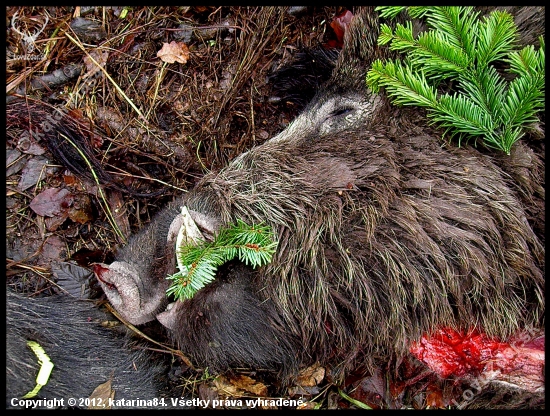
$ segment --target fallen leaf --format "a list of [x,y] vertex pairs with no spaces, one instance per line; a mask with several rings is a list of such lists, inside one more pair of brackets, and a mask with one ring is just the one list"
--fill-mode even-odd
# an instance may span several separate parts
[[377,368],[373,375],[365,377],[360,383],[358,387],[350,395],[351,397],[364,403],[375,409],[379,409],[384,408],[387,403],[386,382],[385,376],[381,369]]
[[86,55],[83,59],[85,66],[86,64],[87,72],[82,78],[85,79],[92,76],[106,66],[107,61],[109,54],[107,51],[99,51],[97,48],[88,53],[90,56]]
[[223,376],[219,376],[214,380],[214,384],[221,396],[230,397],[241,397],[247,392],[252,393],[258,396],[267,396],[267,387],[262,383],[258,382],[248,376],[240,375],[236,377],[227,378]]
[[52,232],[56,231],[65,221],[68,217],[65,215],[60,215],[62,216],[46,217],[41,217],[39,218],[43,218],[45,226],[47,231]]
[[87,409],[110,409],[111,407],[109,404],[109,399],[114,399],[115,393],[111,385],[112,383],[110,379],[109,380],[95,388],[89,398],[90,400],[90,404]]
[[44,258],[51,260],[59,261],[62,254],[66,247],[65,242],[59,237],[55,235],[51,235],[53,236],[48,237],[44,243],[41,251]]
[[108,201],[116,223],[118,227],[127,239],[131,233],[130,225],[128,216],[127,205],[126,201],[124,197],[120,191],[112,191],[109,196]]
[[68,217],[73,221],[78,223],[83,224],[90,222],[94,219],[93,215],[92,204],[91,198],[86,194],[75,194],[72,206],[68,209]]
[[263,397],[267,396],[267,387],[262,383],[255,380],[250,377],[243,375],[238,375],[237,377],[233,377],[229,380],[238,388],[247,391],[254,394],[258,396],[263,396]]
[[301,371],[297,378],[296,383],[298,386],[307,387],[311,387],[319,385],[323,380],[325,375],[325,371],[324,367],[322,367],[317,363]]
[[26,165],[27,161],[26,157],[22,156],[24,155],[16,149],[6,149],[6,177],[10,177],[10,176],[19,172]]
[[38,215],[48,217],[61,216],[68,217],[68,209],[72,204],[74,198],[67,189],[55,188],[48,188],[36,196],[28,206]]
[[57,279],[57,284],[71,295],[77,298],[87,299],[90,292],[89,280],[93,277],[93,273],[88,269],[84,268],[72,263],[67,262],[53,263],[51,267],[52,272]]
[[176,62],[184,64],[188,61],[189,57],[189,50],[186,43],[173,41],[169,43],[163,43],[163,47],[157,52],[157,56],[164,62],[168,63],[172,63]]
[[44,173],[45,165],[49,162],[46,158],[39,156],[29,159],[27,163],[23,169],[18,185],[18,190],[23,191],[35,185],[41,179],[45,172]]
[[47,151],[40,145],[28,134],[23,134],[19,139],[17,144],[17,148],[24,153],[34,155],[42,155]]
[[71,28],[79,37],[82,41],[90,43],[99,42],[107,36],[106,32],[101,25],[101,23],[96,21],[80,17],[76,17],[70,24]]

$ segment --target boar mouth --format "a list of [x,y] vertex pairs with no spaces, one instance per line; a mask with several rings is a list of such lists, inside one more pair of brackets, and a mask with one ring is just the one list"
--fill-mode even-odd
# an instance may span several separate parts
[[[168,247],[174,250],[175,259],[176,273],[166,277],[170,280],[175,279],[180,279],[169,288],[168,293],[175,293],[171,290],[179,290],[180,286],[184,286],[193,287],[195,291],[200,287],[204,286],[204,282],[197,287],[197,281],[187,279],[193,279],[191,271],[196,267],[194,260],[190,260],[181,252],[196,248],[200,251],[205,244],[214,240],[215,233],[219,228],[218,221],[209,216],[196,211],[190,210],[186,205],[182,205],[180,212],[173,220],[170,226],[167,238]],[[192,296],[192,294],[188,293],[184,297]]]
[[200,237],[201,238],[206,241],[212,241],[222,225],[220,220],[210,215],[202,213],[198,211],[193,210],[186,207],[182,207],[182,211],[185,209],[188,213],[195,226],[199,229]]
[[[174,220],[171,225],[168,240],[170,241],[173,232],[178,228],[175,244],[175,252],[177,268],[180,272],[186,270],[187,266],[182,263],[178,253],[180,249],[183,245],[197,245],[202,241],[213,241],[215,235],[221,227],[221,221],[213,217],[191,209],[186,206],[182,206],[181,212]],[[185,304],[188,300],[176,300],[168,304],[164,311],[156,315],[156,319],[165,327],[170,330],[176,330],[181,311],[185,308]],[[223,265],[215,272],[215,280],[223,280],[228,274],[231,266],[227,265]]]
[[[203,288],[196,294],[201,293],[201,296],[208,296],[206,292],[213,293],[210,291],[219,291],[225,282],[235,278],[235,274],[246,272],[247,273],[253,273],[254,269],[239,260],[235,259],[226,263],[219,267],[215,274],[215,280],[211,283]],[[194,302],[193,298],[192,299],[176,300],[169,303],[166,307],[164,311],[157,314],[156,319],[165,327],[169,330],[174,331],[178,329],[178,323],[185,311],[189,306],[189,302]]]

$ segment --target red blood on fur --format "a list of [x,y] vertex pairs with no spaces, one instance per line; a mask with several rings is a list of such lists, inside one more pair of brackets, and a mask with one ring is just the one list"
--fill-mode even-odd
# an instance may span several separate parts
[[508,381],[515,384],[517,382],[529,390],[536,390],[543,386],[544,350],[544,334],[530,335],[526,333],[521,333],[511,338],[509,342],[501,342],[475,330],[468,333],[458,331],[448,328],[442,328],[430,336],[425,335],[417,342],[411,343],[410,352],[443,378],[482,375],[486,380]]
[[476,372],[480,372],[484,367],[487,361],[491,359],[499,349],[505,348],[508,344],[502,343],[491,339],[486,336],[475,331],[466,334],[449,328],[444,328],[439,330],[431,336],[423,336],[420,341],[412,344],[410,350],[417,358],[424,362],[437,373],[444,378],[451,376],[462,376],[469,373]]

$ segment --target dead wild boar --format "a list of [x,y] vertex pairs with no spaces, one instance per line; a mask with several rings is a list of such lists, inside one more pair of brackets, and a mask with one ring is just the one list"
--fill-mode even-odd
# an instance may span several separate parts
[[[544,328],[544,155],[526,139],[516,144],[510,156],[468,145],[461,147],[441,141],[441,132],[428,126],[420,110],[392,107],[384,97],[367,91],[364,77],[371,62],[385,53],[376,43],[380,23],[372,6],[357,11],[347,31],[333,74],[299,116],[280,134],[232,160],[223,170],[206,174],[195,189],[172,203],[122,249],[114,263],[97,265],[95,271],[109,299],[121,314],[134,325],[157,319],[168,328],[181,349],[199,365],[219,372],[235,366],[279,370],[286,378],[296,374],[302,366],[318,362],[331,368],[336,378],[357,367],[373,368],[393,355],[408,354],[412,343],[444,326],[459,331],[479,331],[505,341],[524,328]],[[234,261],[220,268],[215,281],[199,291],[193,299],[174,302],[167,311],[166,276],[175,272],[175,238],[181,207],[185,205],[204,234],[211,237],[222,227],[241,219],[249,224],[263,222],[271,226],[280,244],[271,264],[255,270]],[[544,19],[544,13],[528,15]]]

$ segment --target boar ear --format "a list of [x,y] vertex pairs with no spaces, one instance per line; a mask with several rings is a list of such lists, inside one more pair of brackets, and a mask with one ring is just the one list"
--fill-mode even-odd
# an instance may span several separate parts
[[338,57],[335,69],[333,75],[338,78],[339,85],[345,85],[360,81],[364,83],[364,77],[367,68],[375,59],[374,54],[377,49],[377,43],[379,32],[378,12],[376,11],[374,6],[364,6],[356,9],[352,18],[345,30],[342,50]]
[[[378,42],[381,22],[379,17],[380,12],[376,11],[376,6],[364,6],[356,8],[353,12],[353,17],[347,26],[344,34],[343,47],[339,55],[333,75],[333,83],[342,87],[359,88],[365,88],[365,76],[372,63],[377,59],[384,59],[391,55],[387,47],[379,47]],[[395,18],[384,22],[392,26],[404,22],[402,14]]]
[[[363,62],[371,60],[372,55],[376,48],[380,30],[379,13],[376,11],[374,6],[364,6],[356,9],[350,22],[347,26],[344,36],[344,43],[342,51],[339,57],[337,65],[341,66],[346,60],[353,59],[357,59]],[[345,66],[349,66],[348,62]]]
[[116,261],[110,265],[100,264],[95,264],[93,267],[94,272],[100,284],[113,307],[129,322],[134,325],[139,325],[150,321],[154,319],[156,314],[164,305],[167,300],[165,293],[165,287],[159,285],[153,288],[144,288],[143,281],[139,273],[133,265],[126,262]]

